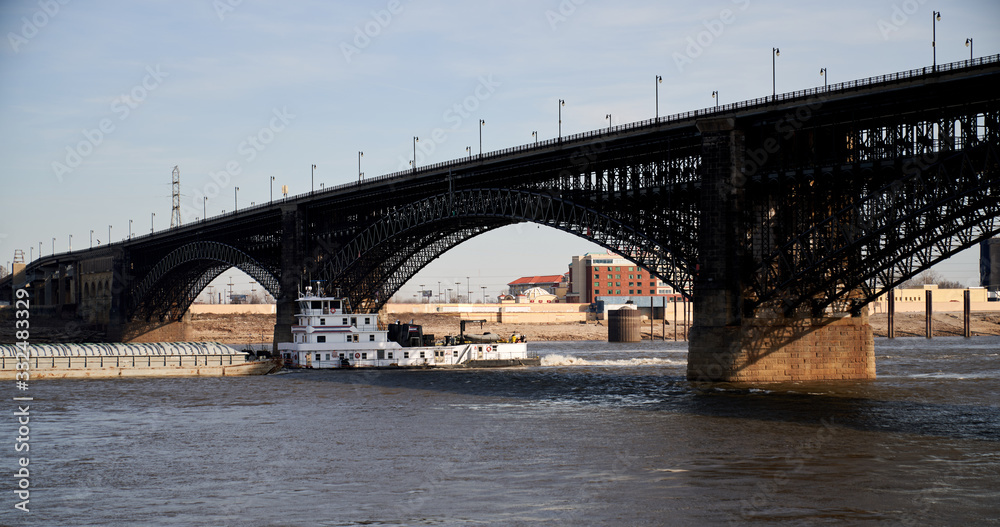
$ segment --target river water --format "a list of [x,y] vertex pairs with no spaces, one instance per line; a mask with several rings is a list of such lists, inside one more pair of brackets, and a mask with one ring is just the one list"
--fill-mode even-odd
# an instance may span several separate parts
[[[263,377],[48,381],[31,384],[31,513],[14,510],[13,478],[8,475],[0,524],[58,526],[171,525],[295,526],[404,525],[765,525],[838,524],[965,525],[998,524],[1000,506],[1000,337],[876,340],[878,381],[773,386],[768,389],[692,385],[685,380],[685,344],[661,342],[619,345],[600,342],[529,343],[543,358],[542,367],[469,371],[298,371]],[[14,474],[16,424],[10,416],[3,420],[5,468]]]

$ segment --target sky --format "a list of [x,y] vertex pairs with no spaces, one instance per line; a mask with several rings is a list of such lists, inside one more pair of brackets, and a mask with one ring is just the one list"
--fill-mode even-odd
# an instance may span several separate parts
[[[168,228],[171,214],[171,171],[179,166],[184,222],[201,217],[206,194],[208,216],[267,200],[287,185],[290,195],[309,191],[314,164],[316,188],[356,181],[360,169],[369,177],[406,169],[418,136],[417,165],[448,161],[479,150],[480,118],[483,151],[503,149],[557,136],[559,98],[566,101],[562,114],[564,136],[613,124],[627,123],[715,105],[714,90],[723,104],[771,94],[772,47],[780,48],[774,71],[778,93],[823,85],[822,67],[832,83],[927,66],[932,62],[932,12],[942,12],[936,26],[938,63],[968,59],[970,36],[976,57],[1000,52],[1000,1],[862,0],[780,2],[757,0],[677,1],[519,0],[489,1],[398,0],[355,1],[155,0],[142,1],[1,0],[0,7],[0,185],[4,208],[0,221],[0,266],[7,266],[17,248],[34,257],[75,248],[108,243],[135,233]],[[544,227],[522,224],[483,234],[444,254],[404,286],[396,298],[411,298],[420,287],[469,282],[476,296],[497,294],[519,276],[564,274],[573,255],[604,250],[582,239]],[[935,267],[944,277],[971,285],[978,284],[978,252],[973,248]],[[217,286],[233,277],[235,291],[248,290],[249,278],[235,270],[220,277]]]

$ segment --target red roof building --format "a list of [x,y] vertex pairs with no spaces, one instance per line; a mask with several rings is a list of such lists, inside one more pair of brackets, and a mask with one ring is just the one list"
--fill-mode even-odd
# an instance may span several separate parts
[[509,288],[509,294],[515,297],[532,288],[541,288],[552,294],[557,294],[557,290],[560,284],[564,279],[564,275],[548,275],[544,276],[540,276],[522,277],[514,281],[507,284]]

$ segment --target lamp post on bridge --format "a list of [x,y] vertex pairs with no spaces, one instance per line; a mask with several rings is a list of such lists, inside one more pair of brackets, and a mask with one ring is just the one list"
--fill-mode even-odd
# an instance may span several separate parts
[[[270,202],[273,202],[273,184],[275,180],[275,176],[271,176],[270,179]],[[207,196],[205,196],[205,199],[207,199]]]
[[659,86],[662,82],[662,76],[656,74],[656,81],[654,85],[655,87],[655,107],[656,105],[655,114],[655,122],[659,122],[659,116],[658,112],[659,108],[658,99],[658,90]]
[[772,59],[772,102],[776,97],[776,57],[780,55],[780,51],[777,47],[773,48]]
[[239,187],[237,186],[235,187],[234,188],[234,212],[238,211],[238,195]]
[[112,241],[111,235],[112,227],[110,224],[108,228],[109,233],[108,238],[108,243],[109,245],[113,242]]
[[203,221],[207,220],[207,201],[208,197],[204,195],[203,200]]
[[413,171],[415,172],[416,170],[416,143],[419,142],[419,138],[415,135],[413,138],[413,158],[411,162]]
[[471,150],[471,146],[468,146],[466,147],[467,153],[468,154],[470,161],[472,157]]
[[132,225],[133,221],[131,218],[129,221],[129,228],[128,239],[130,240],[132,236]]
[[717,109],[719,106],[719,92],[717,91],[713,91],[712,94],[712,98],[715,99],[715,105]]
[[483,153],[482,144],[482,130],[485,124],[485,120],[481,119],[479,121],[479,141],[480,153],[480,157],[481,159]]
[[358,162],[359,177],[359,181],[360,183],[363,179],[363,175],[364,175],[361,169],[361,162],[363,155],[363,151],[359,151]]
[[69,251],[72,252],[72,234],[69,234]]
[[152,213],[151,214],[151,234],[155,233],[154,232],[154,226],[155,212],[154,212]]
[[94,230],[91,229],[90,232],[90,247],[92,250],[93,246],[93,236]]
[[558,112],[559,116],[558,123],[558,138],[561,142],[561,127],[562,123],[561,114],[561,108],[565,106],[565,102],[563,99],[559,99],[558,104]]
[[970,62],[974,59],[973,50],[973,38],[969,37],[971,38],[967,38],[965,43],[966,47],[969,47],[970,51]]
[[820,75],[823,76],[824,80],[824,90],[828,89],[828,84],[827,69],[824,67],[820,69]]
[[606,114],[606,118],[609,122],[609,134],[612,130],[612,116],[609,112],[609,114]]
[[938,11],[932,11],[932,48],[933,56],[932,71],[936,71],[936,21],[941,21],[941,13]]
[[538,133],[537,131],[533,131],[532,133],[536,147],[538,144]]
[[54,236],[52,239],[52,252],[53,256],[55,254],[55,250],[54,246],[56,239]]
[[316,168],[316,164],[312,164],[311,167],[311,193],[314,192],[314,173]]

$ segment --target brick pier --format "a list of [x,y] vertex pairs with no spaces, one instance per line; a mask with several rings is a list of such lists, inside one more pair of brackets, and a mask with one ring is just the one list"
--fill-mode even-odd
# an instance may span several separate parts
[[746,212],[748,207],[761,206],[747,197],[747,186],[752,183],[744,170],[744,137],[731,118],[699,122],[698,127],[702,135],[703,174],[699,247],[699,270],[694,283],[694,320],[690,335],[687,378],[694,381],[763,383],[767,382],[866,379],[875,378],[873,333],[865,310],[858,316],[836,314],[822,317],[784,316],[775,313],[759,314],[745,311],[749,267],[754,255],[765,254],[771,247],[754,247],[755,237],[747,235]]

